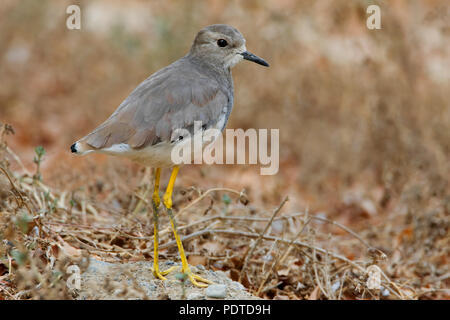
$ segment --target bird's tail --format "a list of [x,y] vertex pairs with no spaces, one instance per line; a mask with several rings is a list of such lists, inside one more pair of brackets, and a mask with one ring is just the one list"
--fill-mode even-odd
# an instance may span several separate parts
[[95,149],[90,146],[84,141],[86,139],[84,138],[72,144],[70,148],[72,153],[74,153],[78,155],[84,155],[95,151]]

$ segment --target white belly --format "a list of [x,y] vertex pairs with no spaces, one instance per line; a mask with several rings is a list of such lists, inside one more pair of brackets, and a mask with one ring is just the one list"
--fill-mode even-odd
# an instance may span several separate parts
[[119,156],[128,158],[141,164],[146,166],[166,168],[171,167],[175,164],[171,161],[171,155],[173,144],[164,142],[153,146],[149,146],[142,149],[133,149],[127,144],[123,143],[114,145],[108,148],[102,149],[96,152],[112,155]]
[[[128,158],[141,164],[146,166],[166,168],[174,166],[175,164],[172,160],[172,151],[175,145],[180,145],[191,144],[191,163],[194,163],[195,149],[191,137],[186,137],[185,139],[174,143],[166,142],[162,142],[158,144],[140,149],[134,149],[125,143],[116,144],[104,149],[82,151],[77,154],[84,155],[94,152],[123,157]],[[214,127],[215,131],[211,133],[211,130],[203,131],[202,149],[209,143],[217,139],[218,136],[224,128],[226,124],[226,108],[223,111]],[[80,150],[77,142],[76,149]]]

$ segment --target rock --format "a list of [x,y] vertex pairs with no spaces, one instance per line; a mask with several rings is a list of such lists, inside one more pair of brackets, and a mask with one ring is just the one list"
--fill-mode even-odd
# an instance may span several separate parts
[[223,284],[213,284],[206,288],[205,292],[208,297],[213,298],[221,299],[225,299],[227,295],[227,286]]
[[187,300],[201,300],[205,299],[205,296],[203,294],[195,292],[192,292],[194,293],[191,293],[187,296]]
[[[168,299],[177,300],[182,299],[193,300],[212,299],[210,298],[232,300],[239,299],[243,300],[254,299],[260,299],[250,294],[240,283],[235,282],[228,278],[224,272],[208,270],[200,265],[196,267],[190,267],[193,272],[215,283],[206,289],[193,286],[190,282],[183,283],[176,279],[177,272],[173,272],[166,276],[167,281],[163,281],[155,278],[152,273],[151,269],[153,266],[153,261],[146,261],[123,263],[113,263],[90,259],[89,267],[81,276],[81,285],[80,290],[77,290],[77,299],[150,299]],[[174,265],[180,266],[180,264],[169,261],[160,263],[160,270],[165,270]]]

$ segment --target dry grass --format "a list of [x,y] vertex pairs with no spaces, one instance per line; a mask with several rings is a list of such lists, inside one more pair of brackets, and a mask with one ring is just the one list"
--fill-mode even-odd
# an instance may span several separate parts
[[[437,213],[424,219],[416,230],[395,230],[395,225],[389,222],[359,234],[336,222],[323,217],[310,215],[306,212],[279,215],[288,199],[287,198],[269,215],[250,206],[243,191],[218,188],[204,192],[194,189],[178,192],[175,199],[175,207],[180,208],[177,218],[191,264],[202,264],[211,269],[226,271],[233,280],[238,280],[255,294],[268,299],[334,299],[367,298],[413,299],[440,295],[449,275],[437,276],[429,271],[425,255],[437,265],[446,256],[444,251],[448,246],[448,238],[444,237],[447,230],[444,217]],[[93,194],[83,196],[52,190],[41,181],[38,175],[20,174],[8,169],[10,161],[20,161],[2,140],[1,145],[2,197],[1,226],[1,296],[5,299],[55,299],[76,297],[76,291],[71,291],[66,285],[68,266],[75,264],[85,270],[88,256],[111,262],[135,261],[152,258],[152,225],[149,220],[148,205],[145,195],[148,186],[144,183],[136,193],[129,195],[129,203],[120,204],[133,210],[119,210],[91,201]],[[412,251],[409,257],[394,256],[387,260],[382,250],[370,246],[366,240],[390,238],[389,234],[395,234],[396,247]],[[160,233],[162,259],[177,259],[176,243],[172,240],[170,228],[166,227]],[[381,290],[367,288],[369,271],[375,267],[381,271]],[[167,217],[163,216],[162,224],[168,226]],[[144,181],[149,181],[147,170]]]
[[[143,78],[185,53],[195,32],[205,25],[222,21],[234,25],[246,35],[248,49],[271,62],[268,70],[245,64],[234,69],[236,105],[228,126],[232,128],[281,128],[281,167],[277,177],[259,177],[254,167],[184,167],[177,185],[175,204],[191,263],[228,272],[231,278],[242,281],[247,288],[263,297],[280,299],[449,298],[449,254],[450,172],[449,43],[448,6],[446,1],[381,1],[383,30],[371,32],[365,28],[365,1],[330,1],[311,1],[179,2],[129,2],[126,14],[118,15],[124,3],[109,0],[107,10],[103,1],[80,1],[85,14],[84,28],[78,32],[64,29],[66,1],[4,1],[0,7],[0,56],[0,122],[12,124],[16,134],[5,136],[10,130],[3,126],[0,153],[0,192],[0,297],[7,299],[73,297],[65,285],[67,264],[77,262],[84,269],[83,259],[88,253],[101,259],[116,262],[152,258],[152,221],[146,204],[152,173],[132,164],[99,156],[74,160],[67,146],[100,123]],[[373,264],[383,270],[382,291],[366,289],[367,270]],[[163,259],[176,259],[177,253],[168,228],[161,235]],[[37,179],[33,148],[42,144],[47,152],[40,167],[41,180]],[[285,196],[290,199],[268,223]],[[98,20],[100,11],[111,19]]]

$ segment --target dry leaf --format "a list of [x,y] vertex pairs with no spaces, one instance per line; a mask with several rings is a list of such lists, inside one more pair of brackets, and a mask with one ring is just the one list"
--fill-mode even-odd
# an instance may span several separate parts
[[189,264],[194,266],[199,265],[206,265],[207,261],[207,258],[203,256],[195,255],[189,255],[188,258],[188,262]]
[[63,241],[62,245],[61,243],[56,244],[58,245],[58,246],[63,252],[66,256],[71,257],[80,257],[82,253],[81,249],[78,249],[70,245],[66,242]]
[[320,296],[320,289],[317,285],[314,290],[312,292],[308,299],[309,300],[318,300],[318,299]]

